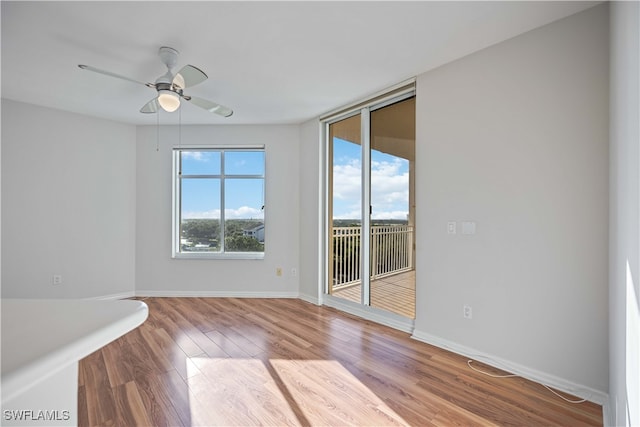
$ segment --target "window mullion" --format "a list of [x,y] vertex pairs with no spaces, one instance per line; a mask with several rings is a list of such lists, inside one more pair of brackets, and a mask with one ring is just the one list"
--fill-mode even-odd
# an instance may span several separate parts
[[221,155],[220,159],[221,163],[220,168],[220,199],[221,197],[220,204],[220,249],[222,253],[226,253],[226,235],[225,204],[225,150],[220,150]]
[[182,220],[181,207],[182,200],[181,193],[181,155],[180,150],[176,152],[174,152],[173,167],[174,178],[172,192],[173,190],[173,218],[174,218],[172,226],[173,238],[173,253],[179,253],[181,249],[180,248],[182,229],[181,224]]

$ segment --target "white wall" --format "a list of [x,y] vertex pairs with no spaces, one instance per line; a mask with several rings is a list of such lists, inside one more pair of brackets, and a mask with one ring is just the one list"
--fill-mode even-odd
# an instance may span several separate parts
[[299,159],[300,173],[300,248],[301,252],[300,261],[300,298],[310,302],[319,304],[321,288],[319,286],[320,266],[319,261],[321,255],[320,250],[321,229],[320,200],[322,188],[320,184],[320,148],[319,121],[315,119],[300,125],[300,155]]
[[611,7],[611,67],[610,106],[611,110],[610,153],[610,279],[609,309],[610,357],[609,365],[610,425],[621,426],[640,426],[640,233],[640,87],[638,82],[640,74],[640,2],[612,2]]
[[[177,126],[160,126],[159,152],[157,150],[156,126],[139,126],[137,134],[137,167],[136,290],[138,295],[267,296],[298,296],[299,275],[291,276],[291,268],[299,269],[299,136],[299,126],[223,126],[182,126],[181,143],[185,145],[222,144],[227,145],[247,145],[264,144],[266,152],[265,229],[265,256],[263,260],[192,260],[171,258],[171,228],[172,148],[178,145],[179,132]],[[283,276],[276,276],[277,267],[282,267]]]
[[[596,393],[591,399],[604,400],[608,387],[607,283],[608,233],[608,12],[605,4],[524,34],[419,76],[417,80],[417,209],[417,314],[414,337],[470,353],[479,353],[512,362],[519,369],[558,385],[581,385]],[[447,235],[447,222],[477,221],[477,235]],[[473,320],[463,319],[463,304],[473,306]]]
[[[135,274],[135,126],[127,125],[2,99],[2,297],[47,298],[86,298],[133,294]],[[55,274],[62,275],[63,283],[53,287],[51,278]]]

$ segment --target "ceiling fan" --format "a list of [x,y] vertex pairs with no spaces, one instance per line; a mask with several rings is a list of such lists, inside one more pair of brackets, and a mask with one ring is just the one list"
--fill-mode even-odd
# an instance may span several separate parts
[[184,89],[198,84],[209,78],[203,71],[192,65],[186,65],[175,74],[171,71],[177,62],[178,51],[170,47],[162,46],[158,53],[162,62],[167,66],[167,72],[156,79],[155,83],[146,83],[87,65],[78,64],[79,68],[144,85],[157,90],[158,96],[147,103],[139,111],[143,113],[156,113],[161,108],[168,112],[176,111],[180,106],[181,98],[212,113],[227,117],[232,115],[234,111],[229,108],[205,99],[190,96],[183,93]]

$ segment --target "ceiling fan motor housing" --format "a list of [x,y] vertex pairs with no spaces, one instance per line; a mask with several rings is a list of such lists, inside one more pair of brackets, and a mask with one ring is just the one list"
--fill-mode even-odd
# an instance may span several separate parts
[[160,57],[162,62],[170,69],[171,69],[176,65],[179,52],[177,50],[170,47],[164,46],[160,48],[158,53]]
[[183,88],[175,84],[174,79],[175,77],[171,69],[176,65],[179,52],[171,47],[164,46],[160,48],[158,53],[162,62],[168,67],[167,72],[156,80],[155,86],[158,91],[167,90],[182,96],[183,92]]
[[180,87],[172,83],[172,79],[165,79],[166,75],[161,77],[156,80],[155,87],[157,91],[166,90],[171,91],[181,96],[183,95],[183,89]]

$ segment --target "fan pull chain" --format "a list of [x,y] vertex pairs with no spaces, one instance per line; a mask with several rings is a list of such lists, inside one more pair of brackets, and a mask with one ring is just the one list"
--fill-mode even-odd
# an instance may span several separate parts
[[156,114],[157,121],[156,132],[156,151],[159,152],[159,119],[160,111],[158,110]]

